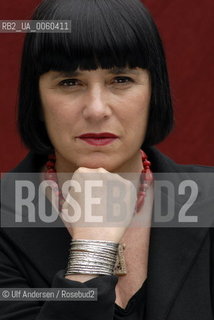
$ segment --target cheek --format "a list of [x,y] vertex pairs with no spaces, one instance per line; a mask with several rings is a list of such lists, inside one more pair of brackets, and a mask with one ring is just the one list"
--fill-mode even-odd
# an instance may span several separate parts
[[149,112],[150,98],[150,93],[146,93],[148,94],[134,95],[127,100],[124,115],[124,121],[127,121],[130,125],[132,124],[135,128],[140,125],[141,127],[146,125],[148,117]]
[[60,124],[64,124],[64,126],[66,122],[70,122],[74,116],[74,110],[69,102],[69,99],[65,98],[66,97],[61,97],[57,95],[49,95],[42,98],[42,105],[44,116],[44,118],[48,126],[55,125],[59,126]]
[[142,114],[144,119],[145,116],[147,118],[148,116],[150,104],[151,99],[151,95],[150,88],[146,88],[148,89],[137,99],[136,100],[136,104],[139,114]]

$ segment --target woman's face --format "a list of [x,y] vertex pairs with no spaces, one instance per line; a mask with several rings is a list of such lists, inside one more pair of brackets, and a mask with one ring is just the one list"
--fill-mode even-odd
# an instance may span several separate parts
[[97,69],[92,71],[78,70],[74,72],[66,74],[61,72],[49,71],[41,76],[39,82],[39,87],[42,106],[43,116],[50,139],[55,149],[57,162],[56,161],[57,170],[62,172],[75,171],[78,167],[97,168],[101,167],[112,172],[133,172],[140,171],[142,167],[140,154],[139,150],[145,137],[148,119],[149,108],[151,93],[151,87],[149,71],[139,68],[132,69],[126,68],[120,69],[114,68],[112,69]]

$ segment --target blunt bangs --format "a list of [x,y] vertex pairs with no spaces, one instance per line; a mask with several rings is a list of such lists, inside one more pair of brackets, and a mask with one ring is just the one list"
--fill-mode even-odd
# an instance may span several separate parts
[[[134,68],[139,67],[150,71],[152,86],[152,95],[148,128],[144,145],[152,145],[161,141],[172,128],[172,110],[167,71],[161,40],[156,27],[149,13],[139,0],[45,0],[38,7],[33,15],[32,20],[71,20],[71,33],[30,33],[26,35],[23,52],[20,82],[19,119],[19,129],[22,139],[28,148],[40,153],[49,153],[53,148],[47,134],[44,123],[39,118],[41,105],[39,95],[38,82],[41,75],[51,70],[55,71],[94,70],[98,68],[109,69],[116,67],[127,67]],[[157,106],[160,114],[157,114]]]
[[[35,68],[41,74],[50,70],[63,71],[75,70],[78,68],[82,70],[94,70],[100,67],[106,69],[116,66],[121,67],[127,66],[131,68],[138,67],[150,69],[153,63],[149,54],[151,50],[156,51],[155,44],[152,33],[145,32],[149,27],[148,19],[145,9],[138,0],[116,0],[112,1],[106,0],[81,0],[77,1],[69,0],[50,0],[44,2],[36,11],[32,19],[39,20],[67,20],[71,21],[71,33],[39,33],[30,36],[34,38],[32,44],[32,58],[35,62]],[[48,13],[44,18],[44,12]],[[138,21],[142,21],[139,25]]]

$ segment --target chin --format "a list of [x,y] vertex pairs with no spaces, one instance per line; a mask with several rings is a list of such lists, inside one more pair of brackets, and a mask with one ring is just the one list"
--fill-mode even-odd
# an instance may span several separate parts
[[114,166],[111,166],[108,162],[108,165],[105,161],[101,162],[91,161],[87,161],[82,163],[80,163],[82,164],[77,167],[85,167],[91,169],[103,168],[104,169],[108,171],[111,171],[112,170]]
[[91,169],[103,168],[104,169],[108,171],[111,171],[116,170],[117,167],[115,162],[107,160],[108,159],[93,159],[90,156],[86,158],[88,159],[82,160],[77,162],[77,167],[85,167]]
[[76,157],[75,162],[73,161],[74,164],[75,163],[76,168],[83,167],[87,168],[92,169],[102,168],[110,172],[117,171],[121,166],[121,158],[122,157],[117,154],[110,154],[98,152],[96,152],[85,154],[79,153],[79,157]]

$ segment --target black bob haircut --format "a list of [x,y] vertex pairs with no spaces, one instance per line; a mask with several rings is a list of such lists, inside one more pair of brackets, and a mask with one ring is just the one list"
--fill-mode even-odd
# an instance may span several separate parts
[[115,67],[128,67],[132,68],[139,67],[149,70],[151,78],[152,92],[148,125],[143,147],[147,147],[161,142],[171,130],[173,125],[173,112],[165,56],[161,40],[157,29],[149,13],[140,0],[44,0],[34,12],[32,19],[37,20],[71,20],[71,33],[28,33],[25,39],[22,58],[19,91],[19,100],[18,123],[20,135],[25,145],[36,153],[45,154],[53,151],[53,147],[49,139],[44,123],[41,119],[41,105],[39,93],[39,77],[50,70],[59,71],[73,71],[77,69],[84,70],[95,70],[99,68],[109,69]]

